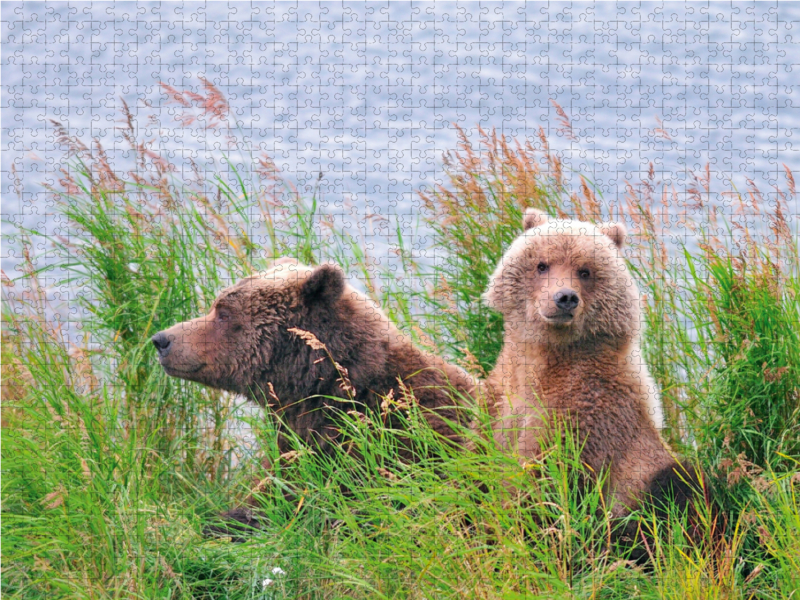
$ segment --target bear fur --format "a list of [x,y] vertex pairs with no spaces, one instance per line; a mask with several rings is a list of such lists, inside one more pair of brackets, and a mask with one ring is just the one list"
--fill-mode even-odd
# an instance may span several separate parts
[[[331,405],[340,410],[378,410],[384,397],[389,394],[399,401],[409,388],[435,432],[456,443],[463,441],[447,422],[469,425],[471,413],[467,407],[476,384],[467,372],[415,347],[370,299],[347,284],[342,270],[328,264],[312,268],[291,259],[281,259],[263,274],[248,277],[219,293],[208,315],[180,323],[152,337],[161,365],[167,374],[245,396],[263,406],[268,406],[278,417],[278,449],[283,453],[290,449],[287,439],[280,432],[283,426],[289,427],[316,451],[330,452],[340,436]],[[230,514],[229,516],[251,525],[252,514]],[[387,426],[398,426],[389,415]]]
[[[378,409],[384,397],[390,394],[399,401],[410,389],[433,430],[455,443],[463,441],[448,423],[469,424],[471,414],[468,407],[476,382],[467,372],[415,347],[368,298],[348,285],[340,268],[330,264],[312,268],[286,257],[261,274],[249,277],[222,291],[214,302],[208,315],[173,326],[152,336],[162,366],[167,374],[243,395],[274,412],[278,417],[278,447],[282,454],[291,448],[281,429],[288,426],[316,451],[330,452],[340,435],[332,408],[361,412]],[[399,424],[389,413],[386,425],[397,428]]]
[[678,462],[660,435],[662,407],[638,342],[642,326],[639,291],[621,255],[626,233],[624,226],[616,223],[597,225],[571,220],[550,219],[541,211],[528,208],[523,219],[524,233],[511,244],[492,276],[484,300],[504,316],[504,348],[484,387],[488,412],[496,419],[493,431],[497,441],[524,459],[540,456],[545,438],[545,424],[561,419],[577,430],[582,462],[594,473],[607,472],[606,492],[616,498],[614,516],[622,516],[646,499],[657,504],[669,498],[685,506],[700,475]]
[[[207,315],[172,327],[153,336],[161,364],[167,374],[239,394],[270,408],[305,441],[314,444],[318,450],[327,451],[340,435],[326,407],[332,395],[344,400],[336,405],[361,412],[378,409],[384,396],[391,393],[397,400],[404,394],[398,379],[411,390],[434,430],[457,443],[460,439],[447,422],[468,424],[468,411],[459,405],[474,392],[475,381],[467,372],[415,347],[369,298],[348,285],[340,268],[327,264],[312,268],[291,259],[280,259],[265,273],[244,279],[220,293]],[[302,332],[310,333],[326,348],[315,349],[315,342]],[[283,438],[278,448],[288,451]],[[346,380],[353,387],[348,393]]]

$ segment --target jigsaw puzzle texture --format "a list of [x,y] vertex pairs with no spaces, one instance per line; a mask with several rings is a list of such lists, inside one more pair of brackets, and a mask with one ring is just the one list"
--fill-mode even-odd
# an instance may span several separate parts
[[[205,3],[161,4],[121,3],[3,3],[4,76],[3,131],[4,215],[14,223],[44,225],[47,203],[41,185],[55,182],[59,154],[53,143],[51,119],[61,122],[82,140],[98,139],[115,160],[120,103],[126,100],[146,138],[170,160],[199,162],[227,144],[221,132],[179,127],[170,117],[180,111],[160,84],[198,90],[201,76],[220,89],[230,104],[231,118],[248,138],[252,153],[267,152],[282,173],[290,173],[302,191],[310,191],[322,172],[317,196],[322,207],[353,210],[348,226],[359,227],[368,213],[403,215],[402,224],[411,232],[419,210],[418,188],[442,181],[441,156],[457,146],[454,124],[471,131],[495,129],[515,140],[535,139],[542,126],[551,144],[567,156],[573,169],[591,178],[610,204],[625,196],[625,181],[637,181],[652,164],[677,184],[710,163],[717,181],[753,179],[774,184],[795,156],[796,108],[792,60],[797,14],[795,5],[524,3],[351,4],[323,3]],[[369,230],[365,246],[379,257],[387,252],[380,236]],[[161,116],[161,129],[149,128],[145,103]],[[11,166],[25,183],[23,199],[16,198]],[[572,130],[563,131],[554,101],[564,108]],[[415,247],[424,252],[426,239],[411,238]],[[7,272],[15,265],[5,252],[3,266]]]
[[[798,94],[800,3],[592,3],[592,2],[2,2],[2,268],[4,285],[4,379],[27,389],[74,390],[89,406],[119,406],[119,414],[106,418],[124,433],[93,459],[77,454],[75,471],[96,482],[105,460],[151,442],[164,470],[189,483],[197,515],[223,512],[243,526],[265,527],[251,494],[264,492],[276,469],[264,438],[275,441],[272,457],[289,464],[288,486],[314,476],[298,466],[304,453],[262,422],[262,408],[278,410],[304,442],[335,444],[340,432],[326,420],[290,412],[308,395],[345,394],[352,419],[368,422],[367,405],[396,430],[417,430],[402,416],[416,371],[434,367],[464,396],[447,418],[470,428],[461,410],[481,394],[492,418],[508,420],[493,430],[501,451],[526,473],[542,451],[539,433],[520,447],[515,428],[544,429],[534,401],[504,405],[501,395],[521,385],[547,396],[548,382],[578,377],[602,400],[610,373],[584,375],[601,351],[526,354],[525,345],[562,343],[564,329],[579,325],[593,339],[625,340],[633,345],[602,359],[637,389],[617,425],[583,422],[624,447],[626,426],[638,454],[612,475],[621,489],[638,491],[674,461],[660,435],[678,449],[713,445],[684,409],[700,414],[700,392],[723,356],[744,356],[759,344],[747,333],[736,349],[707,349],[736,338],[713,308],[717,291],[727,289],[709,256],[733,256],[733,264],[768,270],[796,255],[796,219],[800,213],[792,172],[800,165]],[[304,559],[260,561],[230,586],[263,597],[302,596]],[[215,578],[186,573],[207,559],[179,546],[143,551],[160,578],[156,587],[190,595]],[[767,458],[734,451],[736,433],[719,434],[729,482],[776,466]],[[760,376],[771,394],[795,360],[789,350],[764,355]],[[29,501],[48,510],[71,506],[67,499],[70,486],[55,478],[41,486],[43,498]],[[77,409],[61,409],[66,393],[42,404],[78,439]],[[551,248],[528,265],[514,250],[549,232]],[[27,585],[24,552],[14,558],[5,591],[19,591]],[[3,426],[17,418],[24,393],[5,385]],[[392,464],[353,452],[393,485],[404,480]],[[290,532],[310,491],[275,494],[290,506]],[[547,299],[512,298],[499,282],[547,291]],[[185,511],[166,509],[165,524],[200,531]],[[150,491],[135,493],[126,514],[139,514],[142,506],[161,506]],[[42,574],[67,567],[34,550]],[[91,589],[89,569],[68,578],[75,589]],[[281,322],[265,343],[248,328]],[[206,324],[222,317],[227,338],[204,333]],[[571,221],[538,222],[532,207]],[[709,407],[707,413],[744,428],[745,422]],[[305,264],[338,262],[340,270],[315,271]],[[263,463],[252,484],[241,465]],[[311,331],[322,318],[329,339],[318,339]],[[284,305],[307,309],[301,318],[281,312]],[[417,448],[403,455],[403,468],[420,458]],[[344,495],[353,495],[352,480],[336,480]],[[248,495],[247,509],[232,510],[236,497]],[[18,477],[26,468],[4,466],[4,476]],[[332,327],[345,313],[363,320]],[[385,358],[377,340],[403,356]],[[781,331],[797,331],[796,312]],[[773,398],[763,412],[783,414]],[[435,392],[422,405],[444,406]],[[45,366],[39,381],[30,356]],[[614,317],[591,305],[616,306]]]

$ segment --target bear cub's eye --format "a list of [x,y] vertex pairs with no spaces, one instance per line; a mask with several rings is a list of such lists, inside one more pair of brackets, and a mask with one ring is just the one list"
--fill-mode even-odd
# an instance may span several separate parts
[[221,309],[217,309],[216,313],[216,317],[218,321],[222,322],[226,322],[230,320],[230,312],[224,309],[220,310]]
[[583,268],[578,270],[578,275],[580,279],[589,279],[591,275],[589,269]]
[[544,273],[548,271],[549,267],[546,263],[542,262],[540,262],[537,267],[538,272],[540,273]]

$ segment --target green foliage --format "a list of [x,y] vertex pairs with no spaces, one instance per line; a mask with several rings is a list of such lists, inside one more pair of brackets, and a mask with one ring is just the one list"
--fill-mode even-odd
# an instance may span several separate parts
[[800,319],[796,297],[797,289],[786,289],[786,284],[795,285],[797,280],[787,282],[775,271],[778,267],[768,263],[760,266],[767,271],[760,272],[745,264],[738,270],[731,259],[726,262],[716,259],[708,265],[709,278],[707,283],[698,282],[698,287],[708,293],[715,336],[711,342],[719,359],[718,374],[714,381],[705,409],[704,419],[714,433],[706,430],[702,441],[720,451],[719,442],[729,450],[731,459],[743,452],[745,459],[763,468],[784,471],[790,464],[786,458],[800,456],[800,399],[797,395],[800,384]]
[[742,506],[742,500],[753,496],[752,482],[764,473],[784,473],[794,471],[800,452],[800,332],[797,301],[798,278],[785,276],[779,269],[792,265],[776,265],[766,253],[751,255],[750,260],[714,256],[703,265],[703,277],[693,268],[697,289],[705,298],[704,308],[709,318],[703,331],[703,346],[714,361],[702,402],[697,402],[697,418],[694,430],[700,454],[718,480],[716,486],[718,498],[728,510],[735,510]]
[[[321,598],[744,597],[789,598],[798,587],[798,504],[800,349],[796,224],[785,220],[784,195],[766,211],[753,187],[725,237],[711,206],[708,173],[680,200],[664,195],[659,206],[653,173],[628,195],[625,206],[605,206],[582,176],[579,195],[569,192],[564,165],[541,144],[511,147],[505,139],[483,133],[477,150],[463,134],[460,150],[444,160],[451,186],[426,192],[423,226],[432,231],[436,263],[429,267],[416,260],[399,223],[394,223],[396,262],[378,267],[364,251],[364,244],[321,211],[315,187],[307,200],[279,176],[268,157],[226,159],[214,178],[176,176],[181,171],[137,140],[131,116],[121,134],[132,150],[137,169],[124,175],[114,170],[100,146],[90,149],[58,127],[55,132],[68,151],[64,180],[53,191],[56,211],[70,231],[70,238],[52,237],[51,267],[37,269],[31,250],[44,232],[20,231],[24,278],[3,281],[2,592],[8,598]],[[397,412],[424,460],[408,465],[396,451],[410,436],[384,427],[384,414],[340,416],[349,442],[332,456],[320,456],[296,441],[295,451],[280,456],[269,417],[243,415],[235,398],[163,375],[148,341],[153,332],[203,313],[222,287],[286,254],[312,264],[332,260],[346,267],[412,338],[481,374],[491,369],[502,341],[502,321],[479,301],[497,261],[520,228],[521,213],[527,205],[582,219],[623,218],[631,228],[628,262],[646,297],[644,351],[664,398],[671,441],[701,461],[728,519],[724,537],[715,537],[714,511],[700,506],[706,545],[692,546],[679,515],[654,527],[653,573],[627,563],[626,550],[608,543],[611,523],[600,485],[580,486],[579,454],[569,436],[557,435],[542,460],[523,462],[471,431],[471,452],[456,449],[434,436],[417,409],[388,401],[384,409]],[[264,528],[243,545],[201,536],[202,528],[251,492],[254,475],[263,481]],[[49,285],[80,292],[70,320],[80,318],[81,339],[65,338],[45,298],[44,274]],[[700,246],[669,249],[667,199]],[[242,426],[255,431],[255,455],[242,452]],[[770,234],[759,235],[745,226],[752,217],[770,223]],[[256,465],[265,454],[276,465],[268,474]],[[478,415],[480,430],[489,428],[486,415]],[[795,197],[793,177],[787,169],[790,196]]]
[[425,222],[434,233],[435,247],[448,250],[438,255],[431,274],[435,283],[425,298],[427,311],[437,315],[436,327],[427,333],[438,341],[440,349],[463,360],[478,371],[489,373],[501,349],[503,337],[503,318],[481,301],[481,297],[487,289],[490,277],[504,252],[521,231],[522,213],[529,206],[563,214],[565,185],[559,160],[548,155],[548,170],[542,166],[532,145],[511,149],[506,139],[480,131],[480,144],[477,149],[459,128],[460,150],[446,154],[444,162],[451,188],[440,186],[421,195],[426,207]]

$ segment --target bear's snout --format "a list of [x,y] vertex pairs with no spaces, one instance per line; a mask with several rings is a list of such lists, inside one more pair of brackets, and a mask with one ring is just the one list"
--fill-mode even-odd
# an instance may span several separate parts
[[215,327],[208,328],[208,317],[202,317],[195,320],[179,323],[152,336],[151,341],[158,352],[158,361],[168,375],[199,382],[204,383],[208,373],[201,376],[200,372],[209,364],[213,362],[213,349],[219,345],[219,339],[213,336]]
[[170,348],[171,344],[171,340],[163,331],[154,335],[151,339],[152,342],[156,348],[160,358],[166,357],[169,353]]
[[576,308],[580,301],[578,294],[573,289],[565,288],[556,292],[553,297],[554,305],[561,311],[566,312],[570,312]]

